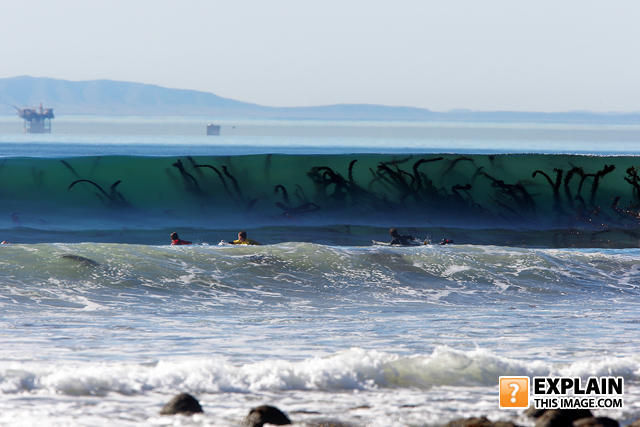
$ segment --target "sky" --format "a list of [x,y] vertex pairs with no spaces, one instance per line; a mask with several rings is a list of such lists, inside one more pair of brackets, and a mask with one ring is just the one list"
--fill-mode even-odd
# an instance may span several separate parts
[[199,90],[242,101],[273,106],[304,106],[352,103],[412,106],[445,112],[452,109],[532,111],[565,111],[586,110],[604,112],[640,111],[640,0],[441,0],[320,0],[244,0],[228,1],[206,0],[61,0],[0,1],[0,77],[26,75],[74,80],[110,79],[155,84],[167,87]]

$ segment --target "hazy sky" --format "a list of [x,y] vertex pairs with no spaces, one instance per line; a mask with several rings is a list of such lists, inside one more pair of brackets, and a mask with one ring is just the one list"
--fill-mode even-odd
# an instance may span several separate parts
[[0,78],[21,75],[43,76],[75,80],[109,79],[151,83],[169,87],[201,90],[244,101],[276,106],[295,106],[343,103],[368,103],[415,106],[441,111],[450,109],[555,111],[578,110],[613,111],[640,111],[640,0],[441,0],[382,0],[253,0],[249,1],[81,0],[0,0]]

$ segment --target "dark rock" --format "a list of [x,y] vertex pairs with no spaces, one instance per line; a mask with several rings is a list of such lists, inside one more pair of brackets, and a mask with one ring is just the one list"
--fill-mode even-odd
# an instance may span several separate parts
[[535,427],[568,427],[572,426],[574,421],[583,418],[589,418],[593,416],[590,410],[586,409],[569,409],[567,410],[548,410],[538,417],[536,422]]
[[531,418],[538,418],[548,410],[546,409],[538,409],[533,406],[530,406],[529,408],[524,411],[524,415]]
[[263,405],[252,409],[251,409],[244,422],[245,426],[254,427],[261,427],[267,423],[275,425],[286,425],[291,424],[290,419],[281,411],[275,407],[267,405]]
[[511,422],[501,421],[493,422],[489,420],[485,417],[474,417],[470,418],[458,419],[448,422],[444,427],[517,427],[517,425]]
[[588,418],[582,418],[577,420],[573,422],[573,427],[619,427],[619,423],[615,420],[607,417],[590,417]]
[[187,393],[180,393],[172,398],[162,409],[160,412],[161,415],[170,415],[181,414],[190,415],[196,413],[201,413],[203,412],[202,408],[197,399]]

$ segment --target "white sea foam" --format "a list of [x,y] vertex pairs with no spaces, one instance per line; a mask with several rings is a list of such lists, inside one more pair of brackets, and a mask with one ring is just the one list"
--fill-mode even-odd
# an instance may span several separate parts
[[538,360],[526,360],[503,357],[482,349],[463,351],[441,346],[430,354],[407,356],[373,350],[355,348],[323,357],[315,357],[299,361],[278,359],[238,365],[222,357],[162,361],[152,364],[134,364],[114,363],[80,364],[65,363],[55,365],[32,363],[14,363],[8,368],[0,368],[0,390],[4,393],[41,392],[91,396],[117,393],[126,395],[143,393],[153,390],[160,392],[184,389],[202,393],[235,392],[246,393],[300,390],[331,391],[350,391],[392,388],[416,388],[426,390],[436,387],[449,386],[453,387],[494,386],[499,375],[564,375],[577,376],[608,375],[623,376],[628,382],[640,381],[640,358],[635,356],[620,358],[608,357],[578,361],[568,364],[552,364]]
[[459,272],[470,270],[470,267],[465,265],[449,265],[442,274],[442,276],[447,277],[451,276]]
[[[486,415],[493,419],[512,419],[523,425],[531,425],[532,421],[521,417],[519,411],[499,411],[496,401],[498,375],[569,375],[573,376],[620,375],[626,378],[625,410],[598,411],[597,415],[605,415],[629,421],[640,415],[636,389],[640,379],[640,359],[636,356],[621,358],[591,358],[570,363],[552,363],[542,360],[519,359],[504,357],[483,349],[464,351],[440,345],[428,354],[407,355],[355,348],[324,356],[294,361],[276,358],[252,363],[239,364],[223,357],[174,359],[151,363],[66,363],[57,364],[16,362],[0,369],[0,424],[11,424],[10,420],[19,419],[30,425],[40,418],[47,425],[75,424],[74,419],[97,426],[118,425],[171,425],[236,426],[251,407],[266,403],[275,404],[300,423],[329,418],[369,426],[439,425],[453,418]],[[206,413],[194,418],[164,418],[157,415],[162,404],[178,391],[188,391],[199,398]]]

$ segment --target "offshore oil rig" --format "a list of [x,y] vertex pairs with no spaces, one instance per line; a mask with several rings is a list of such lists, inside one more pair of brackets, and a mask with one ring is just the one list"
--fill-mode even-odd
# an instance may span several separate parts
[[23,108],[13,107],[17,110],[18,116],[24,120],[24,133],[51,133],[51,121],[54,117],[53,108],[43,108],[41,103],[39,109],[33,108]]

